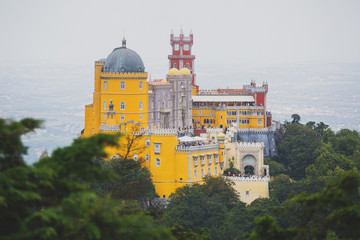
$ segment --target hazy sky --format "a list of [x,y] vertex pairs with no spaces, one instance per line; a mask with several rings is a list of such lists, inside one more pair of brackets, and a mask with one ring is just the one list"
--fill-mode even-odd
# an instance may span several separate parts
[[105,57],[116,47],[121,46],[121,39],[125,35],[127,39],[127,46],[140,54],[146,67],[156,63],[168,66],[167,56],[170,52],[169,35],[172,28],[177,35],[181,25],[187,35],[192,28],[194,35],[193,51],[197,59],[196,64],[257,63],[292,63],[313,62],[317,63],[340,62],[360,62],[360,0],[295,0],[199,1],[193,0],[171,1],[167,0],[139,1],[134,0],[120,1],[61,0],[57,1],[41,0],[0,0],[0,60],[26,60],[93,64],[95,60]]

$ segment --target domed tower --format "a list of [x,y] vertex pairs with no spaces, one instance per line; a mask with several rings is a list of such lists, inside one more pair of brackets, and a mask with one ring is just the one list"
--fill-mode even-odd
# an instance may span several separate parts
[[95,84],[93,96],[93,103],[86,106],[85,111],[85,127],[83,136],[89,136],[104,131],[126,131],[126,124],[130,119],[142,127],[147,129],[148,117],[148,85],[147,80],[148,74],[145,69],[142,59],[136,52],[126,47],[125,37],[122,41],[122,46],[114,49],[107,58],[95,62]]

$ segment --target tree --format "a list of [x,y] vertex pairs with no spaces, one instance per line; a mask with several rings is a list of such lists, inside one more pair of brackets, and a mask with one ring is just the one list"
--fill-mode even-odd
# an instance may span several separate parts
[[170,196],[171,200],[164,213],[163,220],[170,226],[175,226],[180,225],[186,228],[196,230],[204,228],[209,230],[210,235],[210,239],[223,239],[224,237],[223,223],[226,218],[228,211],[238,205],[240,202],[236,193],[232,187],[230,181],[221,177],[208,177],[204,178],[204,185],[195,184],[192,186],[185,186],[177,189],[175,193]]
[[284,209],[284,216],[291,216],[298,221],[289,221],[290,226],[283,228],[278,225],[273,217],[267,216],[259,218],[255,221],[255,229],[250,235],[248,239],[272,239],[276,238],[283,239],[357,239],[360,234],[360,229],[357,224],[360,220],[360,172],[352,170],[345,173],[327,184],[325,188],[319,193],[312,194],[302,193],[287,201],[288,207]]
[[77,139],[71,146],[55,150],[51,157],[45,157],[33,166],[28,166],[23,162],[22,155],[26,153],[26,149],[21,142],[21,135],[34,129],[38,126],[39,121],[27,119],[19,122],[0,120],[0,138],[2,143],[0,156],[2,165],[0,171],[0,239],[125,239],[172,239],[172,235],[169,229],[154,225],[151,218],[145,215],[138,206],[127,202],[120,202],[113,199],[109,196],[102,197],[97,194],[88,186],[99,181],[108,180],[111,175],[94,162],[95,156],[105,157],[104,146],[116,146],[118,142],[116,135],[98,135],[83,140]]
[[106,171],[109,170],[114,174],[112,178],[109,182],[100,185],[98,189],[104,194],[110,193],[113,198],[121,199],[126,200],[149,200],[156,197],[155,188],[152,182],[151,178],[151,174],[146,167],[142,167],[139,161],[135,161],[131,159],[111,159],[113,160],[103,162],[103,167]]
[[293,119],[291,123],[293,124],[300,123],[301,117],[300,119],[300,115],[296,114],[292,114],[291,117]]
[[204,184],[200,185],[200,188],[204,193],[207,199],[211,201],[218,202],[222,203],[228,210],[235,206],[239,201],[239,196],[232,186],[234,184],[231,180],[220,177],[222,176],[217,177],[205,176],[203,180],[204,180]]
[[291,178],[297,180],[305,177],[305,170],[307,166],[315,162],[316,157],[314,154],[315,149],[319,146],[320,142],[315,131],[310,128],[300,124],[290,124],[287,128],[286,134],[278,146],[279,162],[283,164],[287,168]]

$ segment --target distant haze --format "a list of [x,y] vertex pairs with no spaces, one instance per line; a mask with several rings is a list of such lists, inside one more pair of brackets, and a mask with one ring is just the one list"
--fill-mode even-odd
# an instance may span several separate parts
[[197,0],[169,1],[138,1],[134,0],[120,1],[63,0],[59,1],[39,0],[0,0],[0,118],[19,119],[29,117],[45,120],[45,127],[22,139],[29,148],[29,154],[25,159],[30,163],[37,161],[42,151],[47,148],[49,152],[58,147],[68,145],[84,127],[84,106],[92,101],[94,61],[108,56],[113,49],[120,46],[122,37],[127,37],[127,47],[139,53],[152,79],[165,78],[169,65],[167,56],[171,53],[169,36],[172,28],[176,36],[182,26],[185,36],[192,30],[194,37],[193,53],[196,57],[195,70],[200,88],[211,89],[231,87],[240,88],[254,78],[258,85],[265,81],[269,83],[268,110],[272,111],[274,120],[289,120],[292,113],[300,114],[302,123],[312,120],[323,121],[334,129],[347,128],[360,130],[360,24],[360,0],[293,0],[201,1]]
[[168,66],[167,55],[170,51],[169,35],[172,28],[177,35],[181,26],[187,35],[192,28],[194,35],[194,52],[197,58],[196,64],[209,63],[223,64],[230,63],[309,63],[360,62],[360,0],[288,0],[206,1],[170,1],[166,0],[160,1],[97,1],[83,0],[79,1],[67,0],[58,1],[38,0],[0,0],[0,27],[2,34],[0,41],[0,60],[25,60],[76,63],[92,62],[109,54],[114,48],[119,46],[124,35],[128,40],[128,47],[139,53],[148,69],[154,63]]

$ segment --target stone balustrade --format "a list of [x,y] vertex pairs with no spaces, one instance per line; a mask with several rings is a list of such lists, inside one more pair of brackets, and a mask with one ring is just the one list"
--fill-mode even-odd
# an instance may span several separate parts
[[257,182],[269,182],[270,180],[270,178],[268,177],[260,177],[256,176],[246,177],[239,177],[227,176],[223,176],[224,178],[229,179],[233,181],[240,181]]

